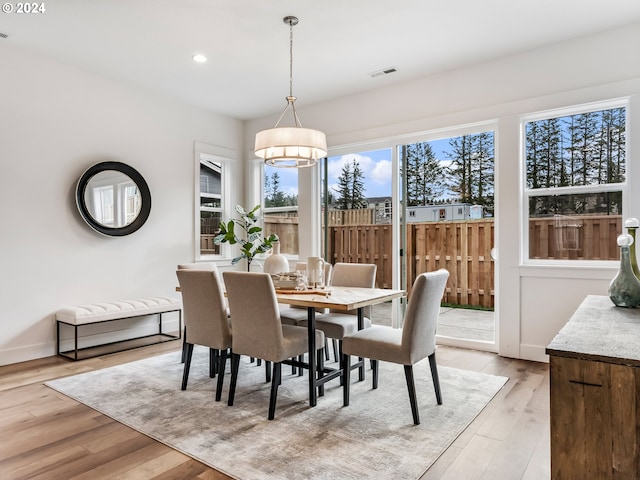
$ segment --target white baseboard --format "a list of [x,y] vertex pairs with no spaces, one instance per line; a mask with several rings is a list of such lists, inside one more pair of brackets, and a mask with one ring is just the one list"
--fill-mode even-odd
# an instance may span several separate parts
[[549,356],[545,352],[546,347],[537,345],[520,344],[520,358],[526,360],[547,363],[549,362]]
[[56,354],[55,341],[51,341],[51,342],[18,347],[0,350],[0,366],[8,365],[36,359],[53,356]]
[[482,341],[461,339],[452,337],[448,337],[437,335],[436,338],[436,343],[440,345],[444,345],[475,350],[493,352],[497,352],[497,348],[494,342],[486,342]]

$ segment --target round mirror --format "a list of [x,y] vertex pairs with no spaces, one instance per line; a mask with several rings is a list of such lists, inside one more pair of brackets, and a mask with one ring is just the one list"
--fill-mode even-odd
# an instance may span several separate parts
[[112,236],[123,236],[135,232],[145,223],[150,213],[151,203],[150,191],[146,182],[140,173],[128,165],[118,162],[103,162],[92,166],[80,177],[76,190],[76,200],[80,213],[89,226],[101,234]]

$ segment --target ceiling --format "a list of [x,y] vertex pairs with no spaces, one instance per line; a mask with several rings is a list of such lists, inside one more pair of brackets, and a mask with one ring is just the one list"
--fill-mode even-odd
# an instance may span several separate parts
[[[293,30],[293,91],[299,107],[410,80],[640,21],[640,0],[396,0],[94,0],[51,0],[43,2],[47,11],[36,14],[0,14],[0,31],[10,37],[0,40],[111,78],[169,94],[194,105],[240,119],[250,119],[278,113],[286,106],[285,96],[289,94],[289,27],[281,21],[285,15],[295,15],[301,20]],[[196,64],[191,58],[197,52],[209,57],[205,64]],[[371,73],[389,68],[397,68],[395,73],[372,77]]]

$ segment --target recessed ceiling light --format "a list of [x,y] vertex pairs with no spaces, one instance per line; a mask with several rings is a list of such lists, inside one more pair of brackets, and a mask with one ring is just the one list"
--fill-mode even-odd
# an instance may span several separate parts
[[202,63],[206,62],[207,60],[207,59],[204,55],[200,54],[196,54],[192,56],[192,58],[195,62]]

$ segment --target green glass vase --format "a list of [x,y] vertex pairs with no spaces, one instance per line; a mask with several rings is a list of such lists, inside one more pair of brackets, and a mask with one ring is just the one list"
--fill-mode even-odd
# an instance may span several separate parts
[[636,243],[636,232],[639,226],[640,226],[640,222],[635,218],[628,218],[625,222],[625,228],[627,229],[627,233],[633,238],[633,243],[630,247],[630,258],[631,266],[636,278],[640,280],[640,269],[638,265],[636,253],[637,252]]
[[630,255],[630,248],[633,244],[633,239],[631,235],[625,234],[620,234],[617,239],[617,243],[620,248],[620,267],[618,273],[612,281],[609,287],[609,295],[612,302],[619,307],[627,307],[631,308],[640,305],[640,281],[635,275],[632,269]]

